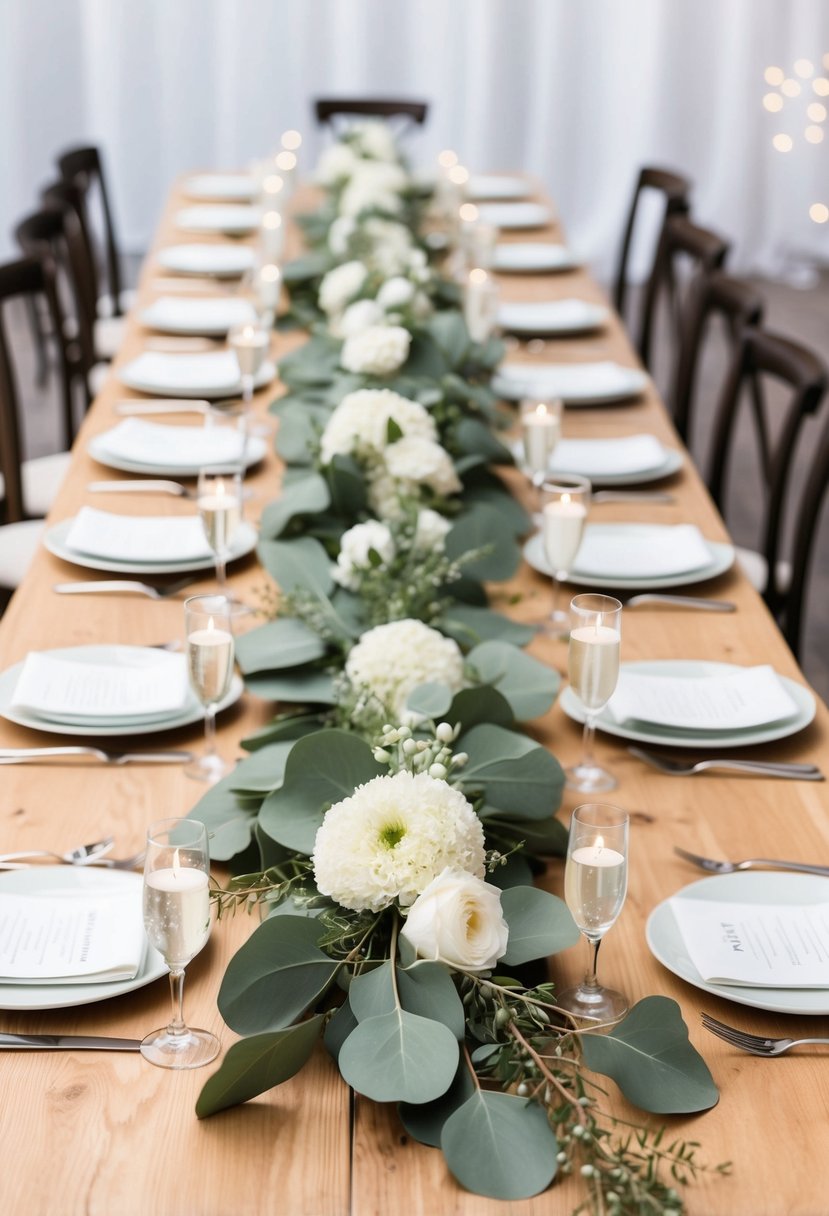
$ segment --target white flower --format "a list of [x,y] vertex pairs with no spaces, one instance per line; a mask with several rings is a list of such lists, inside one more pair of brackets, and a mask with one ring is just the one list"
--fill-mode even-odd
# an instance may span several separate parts
[[359,261],[349,261],[329,271],[323,278],[320,285],[318,299],[320,308],[329,315],[342,312],[363,287],[367,274],[365,266]]
[[380,161],[396,162],[397,158],[397,149],[395,140],[391,130],[385,121],[378,120],[367,120],[356,124],[351,127],[351,133],[362,155]]
[[346,661],[345,672],[354,687],[367,690],[380,701],[389,715],[406,724],[414,717],[405,707],[410,693],[421,684],[435,682],[445,684],[454,694],[464,686],[463,658],[456,642],[414,619],[404,619],[375,627],[364,634],[351,650]]
[[415,775],[403,770],[392,776],[380,776],[357,788],[351,796],[330,807],[316,836],[312,858],[316,885],[321,893],[350,909],[379,911],[397,900],[406,907],[448,866],[481,876],[484,871],[484,838],[481,823],[468,801],[458,790],[423,773]]
[[371,566],[370,554],[372,550],[378,555],[383,566],[388,566],[394,558],[396,550],[389,527],[375,519],[354,526],[343,534],[340,541],[340,550],[332,576],[338,584],[352,590],[359,589],[359,572],[366,570]]
[[360,299],[349,305],[338,319],[329,326],[331,333],[339,337],[346,338],[358,333],[383,321],[384,315],[382,310],[375,301],[367,299]]
[[347,254],[349,243],[357,227],[355,220],[347,216],[340,216],[332,222],[328,234],[328,245],[331,252],[337,257],[343,257]]
[[318,183],[325,185],[332,185],[350,177],[359,163],[359,158],[348,144],[336,143],[323,151],[319,158],[315,176]]
[[418,512],[414,542],[415,548],[424,551],[443,552],[445,538],[452,526],[451,522],[443,516],[430,508],[423,508]]
[[340,357],[341,366],[346,370],[354,373],[381,376],[388,376],[402,366],[408,357],[411,340],[410,332],[399,326],[373,326],[346,339]]
[[383,219],[377,216],[366,219],[362,227],[362,234],[371,245],[370,261],[373,267],[387,278],[403,273],[408,270],[413,254],[421,251],[414,248],[411,231],[398,221]]
[[385,311],[402,307],[411,302],[415,292],[413,284],[401,276],[395,276],[383,283],[376,296],[376,302]]
[[374,209],[395,214],[402,208],[401,192],[407,187],[407,177],[401,166],[373,161],[359,162],[339,200],[339,214],[349,216],[356,216],[365,210]]
[[401,935],[407,939],[421,958],[437,960],[467,971],[479,971],[491,969],[507,949],[509,930],[502,911],[500,889],[463,869],[447,867],[422,891],[409,910]]
[[327,465],[336,454],[346,455],[358,448],[379,453],[387,446],[388,420],[393,420],[404,436],[418,436],[432,440],[436,439],[437,432],[434,420],[422,405],[388,389],[362,389],[346,395],[332,413],[321,437],[321,460]]
[[434,441],[411,435],[405,437],[387,447],[385,453],[385,466],[389,474],[400,482],[410,483],[414,486],[427,486],[440,496],[444,497],[460,491],[461,485],[450,456],[439,444]]

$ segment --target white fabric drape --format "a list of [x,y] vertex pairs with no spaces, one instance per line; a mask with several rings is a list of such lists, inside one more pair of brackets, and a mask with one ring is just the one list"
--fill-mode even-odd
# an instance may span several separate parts
[[[414,158],[428,164],[441,147],[454,147],[473,171],[522,170],[536,174],[556,199],[573,243],[603,275],[609,272],[635,173],[643,162],[675,167],[695,179],[695,215],[735,240],[734,268],[775,271],[794,258],[820,261],[829,251],[829,224],[817,225],[808,216],[810,204],[829,201],[829,120],[825,144],[804,141],[807,102],[818,101],[809,79],[778,115],[763,110],[764,68],[774,63],[793,78],[795,60],[810,59],[819,75],[829,44],[829,9],[824,0],[416,0],[2,0],[0,7],[0,257],[13,254],[12,225],[36,203],[37,191],[53,174],[54,153],[75,142],[95,142],[105,150],[122,244],[129,251],[145,248],[172,176],[191,167],[238,167],[275,147],[281,130],[296,126],[306,134],[301,160],[307,172],[324,137],[313,126],[309,100],[323,94],[414,96],[431,102],[429,126],[409,144]],[[786,154],[772,149],[773,134],[791,133],[795,147]]]

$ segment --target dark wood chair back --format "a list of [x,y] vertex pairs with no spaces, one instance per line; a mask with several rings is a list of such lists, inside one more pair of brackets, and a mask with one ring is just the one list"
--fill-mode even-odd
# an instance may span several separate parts
[[61,323],[52,264],[46,259],[25,258],[0,265],[0,467],[5,485],[3,518],[6,523],[18,522],[26,517],[23,495],[21,466],[22,460],[19,404],[11,351],[13,345],[6,325],[5,306],[10,300],[44,297],[50,322],[57,332]]
[[99,191],[104,223],[104,239],[106,270],[105,284],[112,303],[113,315],[121,315],[121,298],[122,284],[113,211],[99,149],[94,146],[84,146],[67,150],[56,159],[62,180],[78,188],[83,200],[80,220],[96,272],[97,267],[94,257],[94,242],[88,218],[89,209],[86,203],[89,194],[95,188]]
[[[815,414],[827,388],[827,373],[824,363],[809,350],[779,335],[758,328],[744,330],[729,367],[715,414],[712,441],[712,457],[708,479],[709,488],[718,507],[723,511],[732,444],[742,400],[747,396],[760,454],[761,477],[765,494],[765,509],[761,550],[768,567],[768,579],[764,597],[772,613],[785,615],[787,592],[780,584],[778,570],[785,513],[791,490],[790,477],[796,445],[805,419]],[[783,406],[772,405],[764,389],[767,379],[779,382],[788,390]]]
[[796,517],[791,566],[791,578],[782,612],[783,633],[796,657],[800,657],[805,621],[807,598],[814,547],[829,479],[829,418],[827,418],[815,448]]
[[[689,179],[673,172],[656,167],[643,167],[640,171],[634,191],[625,226],[615,275],[614,304],[620,315],[624,316],[628,285],[628,261],[639,208],[643,193],[653,191],[664,196],[664,216],[689,211],[692,185]],[[657,242],[652,265],[656,262],[659,247]]]
[[402,99],[356,98],[319,98],[313,104],[317,122],[321,125],[331,124],[343,116],[358,116],[385,119],[401,118],[414,124],[421,125],[425,122],[428,111],[428,103]]
[[697,373],[709,324],[718,316],[723,320],[732,350],[739,341],[745,328],[761,326],[764,312],[764,300],[762,294],[750,283],[732,277],[721,271],[698,274],[690,286],[680,340],[679,354],[675,362],[675,372],[669,400],[675,426],[686,446],[690,446],[692,416]]

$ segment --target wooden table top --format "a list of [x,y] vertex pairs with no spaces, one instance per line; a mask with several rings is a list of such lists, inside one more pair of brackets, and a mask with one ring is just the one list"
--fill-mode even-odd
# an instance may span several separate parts
[[[322,1050],[298,1077],[252,1103],[200,1123],[193,1114],[196,1097],[213,1068],[171,1074],[132,1054],[1,1053],[0,1161],[6,1212],[89,1216],[284,1212],[293,1216],[372,1216],[377,1213],[551,1216],[573,1210],[582,1197],[577,1181],[563,1181],[530,1202],[497,1203],[463,1192],[450,1177],[440,1154],[407,1140],[393,1110],[351,1095]],[[666,778],[629,756],[621,742],[598,736],[598,756],[620,779],[612,799],[632,812],[628,901],[601,954],[601,977],[634,1000],[657,993],[674,997],[722,1092],[718,1107],[701,1117],[667,1119],[671,1131],[702,1142],[700,1156],[709,1162],[734,1161],[733,1177],[701,1179],[687,1192],[688,1211],[707,1216],[814,1216],[828,1209],[818,1156],[829,1099],[829,1077],[817,1051],[768,1062],[737,1053],[701,1030],[699,1010],[765,1034],[820,1034],[826,1019],[785,1017],[743,1008],[700,992],[666,972],[645,946],[645,921],[656,904],[701,876],[671,852],[675,842],[710,856],[778,855],[800,860],[829,859],[829,786],[739,777]],[[49,846],[57,850],[113,832],[120,855],[139,850],[149,821],[188,813],[204,790],[175,767],[41,766],[3,768],[1,849]],[[41,551],[0,624],[0,670],[36,649],[101,642],[153,643],[181,636],[182,602],[101,596],[57,597],[55,582],[99,577]],[[701,658],[743,664],[770,663],[781,673],[806,683],[766,608],[738,569],[699,589],[737,602],[731,616],[642,607],[624,614],[622,659]],[[128,995],[93,1005],[43,1013],[0,1013],[0,1029],[140,1037],[167,1021],[169,998],[165,980]],[[91,437],[115,424],[114,400],[135,395],[117,381],[117,367],[142,350],[147,334],[133,313],[114,371],[83,423],[68,476],[49,519],[54,524],[89,502],[88,482],[121,476],[98,465],[85,451]],[[228,960],[256,924],[239,914],[217,925],[206,950],[188,967],[185,1010],[189,1021],[219,1033],[226,1048],[234,1040],[216,1010],[216,995]],[[728,535],[694,468],[687,462],[669,484],[676,504],[596,505],[592,519],[694,523],[713,541]],[[667,444],[681,447],[656,390],[651,386],[637,402],[613,407],[566,410],[566,436],[654,433]],[[583,269],[553,275],[499,276],[506,301],[605,297]],[[636,357],[616,315],[600,335],[549,341],[540,359],[612,359],[636,367]],[[173,217],[184,201],[180,184],[173,189],[140,280],[138,309],[171,288],[154,250],[180,241],[212,239],[180,232]],[[538,618],[550,599],[549,583],[525,567],[511,583],[494,589],[494,603],[519,618]],[[794,738],[754,750],[769,758],[827,763],[828,710],[819,702],[816,722]],[[271,706],[247,695],[219,720],[219,749],[229,758],[239,754],[238,740],[273,716]],[[566,764],[578,756],[581,731],[556,707],[529,729]],[[189,514],[193,506],[171,498],[95,495],[96,506],[126,513]],[[250,519],[279,491],[279,460],[271,453],[248,480],[257,495]],[[250,600],[268,580],[253,557],[230,569],[233,591]],[[66,741],[2,722],[0,747]],[[584,967],[583,947],[574,947],[551,964],[554,979],[570,982]],[[567,666],[565,644],[538,636],[530,652],[562,670]],[[154,737],[149,745],[201,747],[199,728]],[[562,240],[561,228],[554,225],[538,233],[506,235],[504,239]],[[552,862],[546,879],[551,891],[563,891],[563,862]],[[291,333],[273,337],[276,357],[306,339]],[[583,799],[566,790],[562,817]],[[274,386],[256,396],[263,417]],[[290,231],[289,252],[299,250],[298,231]],[[520,477],[514,475],[515,492],[527,494]]]

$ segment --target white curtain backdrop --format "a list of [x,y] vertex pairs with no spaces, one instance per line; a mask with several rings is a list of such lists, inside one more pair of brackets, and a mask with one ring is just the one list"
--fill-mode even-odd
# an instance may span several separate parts
[[[410,96],[430,101],[429,125],[410,142],[413,158],[427,165],[443,147],[454,147],[473,171],[523,170],[537,175],[557,201],[572,242],[604,276],[609,273],[636,170],[645,162],[679,169],[694,178],[696,216],[735,241],[732,268],[775,272],[800,263],[829,261],[829,228],[808,218],[812,203],[829,203],[829,136],[817,146],[804,140],[807,103],[823,100],[793,70],[796,60],[810,60],[817,75],[828,74],[829,6],[823,0],[392,0],[0,0],[0,257],[13,255],[12,226],[35,205],[38,190],[53,174],[53,155],[73,143],[94,142],[104,149],[122,246],[133,252],[145,248],[173,175],[195,167],[238,167],[276,147],[281,130],[296,126],[306,135],[301,166],[309,172],[323,137],[314,128],[309,101],[319,94]],[[763,109],[764,69],[779,65],[803,90],[774,115]],[[785,154],[771,147],[775,133],[790,133],[795,146]]]

